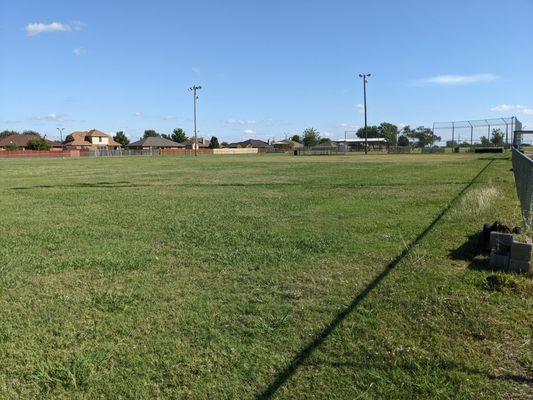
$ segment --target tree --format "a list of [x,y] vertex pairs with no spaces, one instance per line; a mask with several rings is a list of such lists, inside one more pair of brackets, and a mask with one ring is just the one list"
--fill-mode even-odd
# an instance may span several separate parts
[[160,137],[161,135],[154,130],[150,129],[149,130],[145,130],[144,133],[143,137],[145,138],[152,137]]
[[26,130],[22,132],[22,134],[27,135],[32,135],[37,137],[41,137],[41,136],[38,132],[31,130]]
[[1,132],[0,133],[0,138],[13,135],[16,135],[20,134],[16,131],[9,130],[5,130]]
[[298,143],[301,143],[301,139],[299,135],[295,134],[289,139],[291,140]]
[[219,141],[218,143],[218,138],[216,136],[212,136],[210,142],[209,148],[213,149],[217,149],[220,148]]
[[[376,138],[381,137],[377,126],[367,126],[367,137],[370,138]],[[357,137],[361,138],[365,138],[365,129],[363,126],[361,129],[360,127],[356,133]]]
[[127,137],[123,132],[124,131],[118,131],[114,137],[113,135],[113,140],[119,143],[123,146],[129,145],[130,141]]
[[409,146],[410,144],[409,140],[407,136],[402,134],[398,137],[398,141],[397,142],[398,146]]
[[326,137],[321,137],[319,140],[319,144],[330,143],[331,143],[331,139]]
[[[377,127],[378,137],[382,137],[386,139],[390,145],[395,146],[397,145],[398,127],[395,125],[390,123],[384,122]],[[364,134],[364,127],[363,129],[363,136]]]
[[26,147],[30,150],[49,150],[51,147],[50,143],[46,140],[42,138],[38,137],[37,138],[29,140]]
[[503,146],[504,142],[504,133],[499,128],[497,129],[493,129],[492,134],[490,141],[493,145],[498,146]]
[[225,148],[229,146],[229,143],[224,141],[224,142],[221,143],[221,147],[224,147]]
[[480,139],[482,147],[483,146],[489,146],[491,145],[491,141],[485,136],[482,136]]
[[18,146],[17,145],[13,143],[9,143],[8,145],[4,146],[5,150],[18,150]]
[[180,143],[187,141],[187,137],[185,132],[183,129],[179,128],[175,128],[173,131],[171,140]]
[[459,147],[458,146],[458,142],[454,140],[448,140],[450,141],[446,141],[446,147],[453,148]]
[[308,147],[313,146],[319,143],[320,135],[318,131],[314,128],[308,128],[304,130],[303,135],[303,144]]
[[416,140],[416,146],[421,148],[424,147],[431,147],[436,142],[440,141],[441,137],[435,134],[430,128],[426,128],[422,126],[415,129],[417,130],[411,130],[407,125],[403,130],[404,134],[408,137]]

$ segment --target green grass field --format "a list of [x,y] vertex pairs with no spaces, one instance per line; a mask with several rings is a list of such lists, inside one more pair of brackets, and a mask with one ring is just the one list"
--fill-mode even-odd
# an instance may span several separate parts
[[[488,271],[482,257],[473,260],[469,237],[494,219],[521,224],[510,159],[465,154],[445,155],[397,155],[292,157],[283,155],[41,160],[0,160],[0,398],[139,398],[244,399],[248,398],[385,399],[525,399],[532,394],[532,283],[529,277]],[[501,278],[501,285],[493,288],[486,279],[494,274]]]

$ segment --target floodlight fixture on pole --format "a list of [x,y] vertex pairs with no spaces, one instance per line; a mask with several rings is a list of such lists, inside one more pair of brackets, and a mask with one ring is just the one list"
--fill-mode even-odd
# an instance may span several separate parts
[[367,110],[366,89],[366,85],[368,82],[367,78],[368,78],[372,75],[369,73],[367,74],[359,74],[359,77],[363,79],[364,95],[364,115],[365,125],[364,129],[365,135],[365,156],[368,152],[368,143],[367,122]]
[[63,128],[56,128],[60,133],[60,140],[62,144],[63,141],[63,131],[65,130],[64,126]]
[[198,85],[193,86],[188,89],[193,92],[194,100],[194,144],[195,156],[197,156],[198,143],[197,138],[197,121],[196,117],[197,111],[197,102],[198,98],[197,94],[197,90],[200,90],[202,87]]

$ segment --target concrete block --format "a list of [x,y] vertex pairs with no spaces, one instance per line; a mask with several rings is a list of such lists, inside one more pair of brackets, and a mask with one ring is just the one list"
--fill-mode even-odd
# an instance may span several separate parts
[[533,246],[529,239],[527,243],[522,243],[517,241],[513,241],[511,245],[511,258],[516,260],[525,261],[531,261],[531,255]]
[[531,263],[530,261],[526,261],[511,259],[509,262],[509,270],[515,272],[521,272],[530,273],[532,272],[531,267]]
[[509,256],[499,254],[493,249],[490,254],[489,263],[491,268],[495,268],[504,270],[508,270],[509,266]]
[[490,233],[490,248],[493,249],[501,250],[505,250],[510,248],[512,243],[513,243],[513,235],[509,233],[494,232],[494,231]]

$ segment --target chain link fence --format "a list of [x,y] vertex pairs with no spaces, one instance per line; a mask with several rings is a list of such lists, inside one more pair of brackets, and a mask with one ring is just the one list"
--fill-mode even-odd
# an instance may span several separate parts
[[533,131],[521,131],[515,131],[512,153],[512,158],[513,168],[518,196],[520,200],[523,218],[527,228],[529,231],[533,226],[533,160],[531,157],[532,154],[526,151],[531,149],[527,142],[533,138]]

